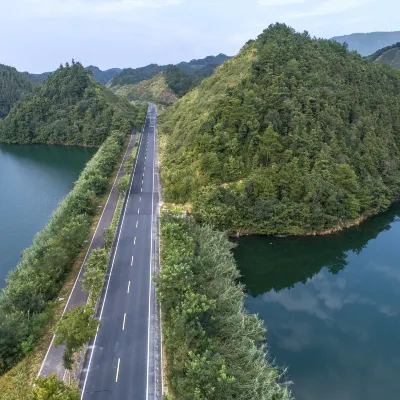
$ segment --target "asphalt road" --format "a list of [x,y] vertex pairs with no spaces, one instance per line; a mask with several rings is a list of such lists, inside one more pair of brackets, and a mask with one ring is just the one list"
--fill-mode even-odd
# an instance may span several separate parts
[[155,184],[156,130],[156,107],[150,103],[148,114],[138,152],[136,165],[112,261],[99,315],[101,325],[89,351],[81,382],[82,388],[82,399],[87,400],[146,400],[155,398],[154,360],[152,355],[153,341],[152,315],[156,309],[154,302],[154,286],[151,280],[153,269],[154,242],[156,212],[158,205],[158,192]]
[[[74,286],[68,299],[66,299],[66,305],[64,309],[64,313],[72,308],[86,303],[88,296],[87,292],[83,291],[81,285],[81,279],[85,270],[85,262],[92,249],[97,248],[104,247],[104,243],[103,230],[109,227],[112,221],[119,195],[116,189],[116,184],[121,177],[125,175],[124,163],[130,155],[135,144],[136,138],[136,134],[131,135],[129,143],[119,170],[97,226],[80,271],[76,280]],[[40,369],[38,376],[48,376],[53,373],[57,373],[57,378],[61,380],[65,378],[66,372],[62,364],[62,357],[65,347],[63,344],[56,348],[53,346],[54,335]]]

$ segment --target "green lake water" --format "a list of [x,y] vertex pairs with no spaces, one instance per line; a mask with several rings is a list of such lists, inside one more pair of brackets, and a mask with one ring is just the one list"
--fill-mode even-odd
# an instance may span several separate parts
[[5,286],[4,280],[9,271],[17,265],[22,251],[31,244],[35,233],[42,229],[46,224],[62,198],[69,192],[87,162],[96,150],[74,147],[15,145],[0,145],[0,288]]
[[247,289],[246,306],[251,313],[258,313],[267,328],[267,339],[271,359],[275,359],[278,366],[288,368],[287,377],[293,382],[292,392],[297,400],[387,400],[400,398],[400,244],[400,206],[396,205],[387,212],[369,220],[359,227],[350,229],[338,234],[320,237],[241,237],[234,252]]

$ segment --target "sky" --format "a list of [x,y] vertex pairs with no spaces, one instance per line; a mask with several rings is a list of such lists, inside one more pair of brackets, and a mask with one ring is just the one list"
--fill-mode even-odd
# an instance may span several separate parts
[[0,33],[3,45],[0,54],[0,63],[13,66],[19,70],[37,73],[54,70],[62,63],[74,59],[86,66],[92,64],[104,69],[115,67],[139,67],[150,63],[167,64],[223,53],[234,56],[247,40],[255,38],[271,23],[284,22],[299,31],[307,30],[310,34],[324,38],[357,32],[384,31],[400,30],[398,19],[400,4],[399,0],[0,0],[1,5],[0,22]]

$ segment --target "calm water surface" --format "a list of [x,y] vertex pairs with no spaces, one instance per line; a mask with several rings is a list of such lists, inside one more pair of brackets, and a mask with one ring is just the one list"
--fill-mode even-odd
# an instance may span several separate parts
[[270,354],[280,366],[288,366],[288,378],[294,382],[292,389],[294,396],[299,400],[387,400],[400,398],[400,206],[396,205],[388,212],[370,220],[359,227],[334,235],[322,237],[290,238],[250,237],[241,238],[235,253],[248,293],[246,304],[249,311],[257,314],[265,321]]
[[43,228],[63,197],[69,192],[84,166],[94,153],[95,149],[88,149],[72,147],[15,145],[0,145],[0,288],[4,286],[4,280],[8,272],[17,265],[22,250],[31,244],[35,233]]

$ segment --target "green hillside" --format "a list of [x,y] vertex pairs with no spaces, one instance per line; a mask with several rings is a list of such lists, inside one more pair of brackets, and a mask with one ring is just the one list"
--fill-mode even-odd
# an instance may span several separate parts
[[90,65],[90,66],[86,67],[86,69],[91,71],[93,78],[97,81],[101,83],[106,84],[109,82],[122,71],[120,68],[112,68],[104,71],[99,69],[98,67]]
[[259,36],[257,40],[248,42],[237,56],[223,64],[214,74],[177,102],[164,118],[160,127],[162,155],[162,178],[165,201],[190,204],[193,212],[199,220],[213,223],[220,229],[234,232],[272,234],[284,233],[299,234],[328,230],[351,223],[363,216],[370,216],[384,210],[400,197],[400,76],[397,71],[363,59],[356,53],[349,53],[345,47],[334,41],[313,39],[306,33],[297,33],[284,24],[272,25]]
[[378,63],[386,64],[390,65],[395,68],[400,68],[400,42],[397,42],[396,44],[389,46],[379,50],[370,56],[369,58],[374,61]]
[[165,73],[162,72],[154,77],[140,82],[136,84],[118,86],[113,89],[114,93],[119,96],[128,98],[129,100],[140,101],[150,101],[158,104],[169,105],[177,100],[177,96],[168,86],[165,77]]
[[0,141],[8,143],[41,143],[98,146],[108,137],[112,130],[134,118],[135,110],[125,101],[120,99],[109,91],[102,85],[95,82],[81,64],[74,62],[70,65],[62,66],[32,93],[14,105],[7,117],[0,121]]
[[0,64],[0,118],[4,118],[9,112],[13,105],[24,95],[32,91],[32,86],[28,79],[18,72],[15,68]]
[[[151,64],[147,66],[135,69],[129,68],[122,70],[109,84],[110,88],[115,91],[124,86],[129,86],[125,92],[134,92],[136,97],[152,100],[146,97],[146,90],[142,93],[137,91],[141,89],[141,85],[137,88],[132,86],[147,80],[151,80],[163,72],[167,87],[166,89],[173,92],[176,96],[181,97],[191,89],[196,86],[206,77],[210,76],[219,65],[231,58],[223,54],[217,56],[209,56],[203,59],[196,59],[189,62],[182,62],[175,65],[163,65]],[[146,87],[153,82],[143,85]],[[157,82],[160,79],[156,78]]]

